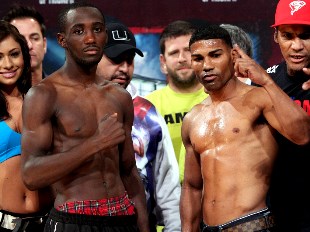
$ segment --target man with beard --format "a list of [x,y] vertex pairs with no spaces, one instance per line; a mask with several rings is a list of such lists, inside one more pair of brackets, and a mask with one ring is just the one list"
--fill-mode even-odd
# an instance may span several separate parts
[[[310,15],[310,0],[299,1],[287,0],[282,0],[278,3],[275,15],[275,23],[271,26],[275,29],[274,36],[275,42],[279,45],[283,58],[281,63],[268,68],[267,71],[276,83],[295,103],[303,108],[310,117]],[[294,144],[282,136],[281,139],[280,154],[276,163],[271,184],[270,199],[271,207],[275,215],[280,231],[292,231],[296,232],[303,231],[310,231],[310,192],[308,187],[310,180],[309,164],[310,162],[310,144],[302,146]]]
[[23,110],[23,118],[24,124],[22,142],[22,174],[24,182],[31,191],[48,186],[52,186],[55,196],[54,207],[51,211],[44,230],[49,232],[94,231],[132,231],[149,232],[144,189],[136,167],[131,136],[131,130],[133,123],[133,106],[130,94],[120,86],[104,80],[100,81],[96,74],[97,65],[101,59],[107,38],[104,15],[95,6],[85,3],[77,3],[70,5],[59,13],[59,21],[60,32],[57,36],[58,43],[65,49],[66,59],[65,63],[62,67],[29,91],[25,99]]
[[176,156],[180,169],[180,180],[182,183],[183,175],[183,171],[185,150],[184,150],[181,137],[181,128],[183,119],[187,112],[189,112],[193,106],[204,100],[207,96],[202,85],[197,80],[193,71],[190,66],[191,64],[191,58],[189,48],[189,40],[196,28],[191,23],[184,21],[174,21],[167,26],[163,31],[160,37],[160,60],[162,72],[166,75],[168,83],[166,87],[155,91],[146,96],[147,99],[153,103],[158,111],[164,118],[168,127]]
[[137,48],[135,38],[132,32],[124,25],[120,23],[107,23],[108,41],[104,49],[104,54],[97,68],[97,75],[107,80],[117,83],[124,88],[131,94],[134,106],[134,122],[132,130],[132,137],[134,148],[137,167],[144,184],[146,195],[148,213],[149,217],[150,231],[155,232],[157,225],[165,225],[165,231],[174,232],[181,231],[181,226],[179,210],[180,188],[178,166],[167,126],[163,118],[157,111],[153,104],[144,98],[139,96],[135,87],[132,83],[132,79],[134,70],[134,59],[136,54],[143,56],[142,51]]
[[[266,204],[266,198],[270,183],[270,179],[275,160],[278,155],[278,147],[282,145],[278,143],[276,131],[295,144],[303,145],[310,142],[310,119],[307,114],[284,93],[264,70],[261,66],[243,52],[236,44],[233,48],[229,33],[222,27],[215,25],[209,25],[195,32],[192,36],[189,43],[192,61],[192,68],[209,95],[207,99],[196,106],[185,116],[182,127],[182,136],[186,151],[185,176],[182,188],[180,208],[182,227],[183,232],[197,232],[202,221],[202,232],[224,231],[253,232],[270,232],[276,229],[272,215]],[[262,87],[250,86],[240,81],[237,77],[249,78]],[[291,198],[286,201],[297,201]],[[292,184],[286,187],[291,188]]]

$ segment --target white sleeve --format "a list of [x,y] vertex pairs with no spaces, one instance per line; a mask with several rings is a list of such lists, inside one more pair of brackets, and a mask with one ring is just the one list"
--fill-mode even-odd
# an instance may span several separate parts
[[155,209],[158,222],[159,225],[164,224],[164,231],[171,232],[181,232],[181,226],[179,206],[181,189],[179,181],[179,170],[178,165],[169,132],[166,124],[162,116],[157,113],[158,115],[160,125],[162,129],[162,139],[158,145],[158,148],[156,156],[155,165],[153,166],[155,193],[155,200],[157,204]]

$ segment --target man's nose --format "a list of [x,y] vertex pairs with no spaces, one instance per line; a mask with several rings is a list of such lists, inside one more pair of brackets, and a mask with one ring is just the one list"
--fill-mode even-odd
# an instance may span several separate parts
[[87,32],[84,39],[85,43],[93,43],[95,40],[95,36],[93,32]]
[[182,51],[181,51],[178,58],[179,62],[185,62],[187,60],[186,53]]
[[33,45],[30,39],[26,39],[29,50],[31,50],[33,47]]
[[123,61],[120,65],[120,70],[124,72],[124,73],[128,73],[129,68],[130,66],[127,61]]
[[304,46],[303,40],[297,37],[292,41],[292,48],[297,51],[301,50],[305,47]]

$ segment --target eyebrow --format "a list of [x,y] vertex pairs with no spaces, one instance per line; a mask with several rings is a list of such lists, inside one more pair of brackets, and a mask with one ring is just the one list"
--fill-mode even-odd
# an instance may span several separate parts
[[209,52],[209,54],[211,54],[221,51],[223,51],[223,49],[221,48],[217,49],[214,50]]
[[[86,25],[83,23],[80,23],[72,25],[71,29],[77,27],[83,27]],[[93,22],[92,25],[98,25],[98,24],[104,27],[105,25],[105,23],[98,21],[97,22]]]
[[77,24],[72,25],[71,29],[72,28],[77,27],[83,27],[85,25],[81,23]]
[[[219,48],[208,52],[208,56],[210,54],[214,54],[214,53],[223,51],[223,49],[221,48]],[[201,56],[200,52],[199,54],[192,53],[194,54],[191,54],[191,56],[199,56],[200,55]]]
[[36,35],[40,36],[40,33],[38,32],[33,32],[35,33],[31,33],[30,36],[31,37],[32,36],[36,36]]
[[[21,49],[17,47],[13,48],[7,52],[9,53],[17,51],[21,51]],[[2,52],[0,52],[0,54],[5,54]]]
[[180,51],[178,50],[180,49],[174,49],[170,51],[167,51],[168,56],[169,55],[173,54]]

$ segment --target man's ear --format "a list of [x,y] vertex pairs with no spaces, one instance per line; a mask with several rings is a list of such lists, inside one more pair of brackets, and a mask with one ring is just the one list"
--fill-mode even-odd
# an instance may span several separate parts
[[165,59],[163,54],[160,54],[159,58],[160,60],[160,68],[163,74],[167,75],[168,73],[166,64]]
[[240,58],[241,57],[237,51],[237,50],[233,48],[231,52],[232,56],[233,63],[235,63],[237,58]]
[[63,34],[64,33],[57,33],[57,39],[58,43],[61,47],[66,48],[67,44],[66,46],[66,40]]
[[274,40],[277,44],[278,42],[278,31],[279,30],[275,29],[274,36]]
[[108,43],[108,33],[107,29],[105,30],[106,36],[104,46]]
[[46,54],[47,50],[47,38],[45,37],[43,37],[43,42],[44,54]]

